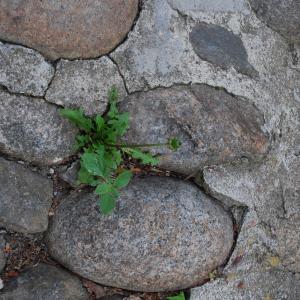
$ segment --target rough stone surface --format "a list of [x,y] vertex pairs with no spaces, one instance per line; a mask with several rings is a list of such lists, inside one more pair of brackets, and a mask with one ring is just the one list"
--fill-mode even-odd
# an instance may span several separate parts
[[88,300],[88,294],[77,277],[59,268],[50,265],[41,264],[40,265],[26,271],[6,284],[2,292],[0,292],[0,299],[3,300],[19,299],[26,300],[37,300],[41,299],[46,300]]
[[[282,37],[268,27],[257,18],[253,11],[249,10],[247,1],[212,1],[194,0],[188,1],[166,0],[155,0],[151,1],[145,1],[136,25],[129,35],[126,41],[110,54],[117,63],[126,80],[127,86],[130,92],[149,89],[160,86],[170,86],[176,83],[204,83],[214,86],[223,87],[231,93],[250,99],[259,106],[268,105],[270,114],[274,117],[274,104],[287,96],[289,90],[284,88],[293,75],[289,72],[286,76],[291,53],[288,45]],[[259,74],[259,79],[255,77],[255,80],[238,72],[233,68],[225,70],[213,64],[203,60],[196,54],[192,46],[189,36],[193,28],[199,21],[220,26],[241,38],[248,56],[248,61]]]
[[297,0],[287,0],[283,1],[279,0],[249,0],[251,7],[255,12],[259,18],[274,30],[278,32],[290,40],[296,42],[300,43],[300,2]]
[[171,137],[178,137],[182,142],[182,146],[178,151],[173,152],[164,148],[154,149],[154,153],[164,154],[159,165],[165,168],[186,174],[191,174],[207,165],[225,162],[244,156],[249,157],[260,156],[266,152],[268,147],[268,139],[261,130],[263,123],[263,117],[254,106],[241,99],[234,98],[223,90],[219,90],[209,86],[196,84],[189,86],[176,86],[169,88],[161,88],[147,92],[134,94],[121,103],[121,109],[130,113],[130,128],[125,140],[131,143],[151,143],[164,142]]
[[249,63],[247,53],[242,42],[241,38],[224,28],[213,24],[207,24],[203,22],[195,24],[190,34],[190,40],[194,50],[199,57],[214,64],[226,69],[233,67],[241,73],[251,76],[255,76],[258,74]]
[[272,236],[275,240],[276,246],[275,250],[285,267],[292,272],[300,272],[300,251],[299,253],[300,241],[299,229],[300,221],[300,210],[299,191],[300,183],[299,179],[300,165],[298,159],[290,161],[286,160],[284,164],[274,157],[268,159],[263,165],[252,165],[246,164],[209,167],[204,170],[202,178],[203,184],[208,193],[228,205],[232,200],[235,205],[243,205],[257,212],[260,221],[270,227],[272,231]]
[[59,206],[54,216],[47,236],[48,244],[51,255],[69,269],[89,279],[102,284],[133,290],[148,291],[163,291],[183,289],[200,282],[207,277],[209,273],[224,262],[232,246],[233,236],[232,221],[228,214],[210,198],[194,186],[186,182],[168,178],[151,177],[136,179],[125,189],[121,193],[117,208],[111,216],[100,215],[97,206],[97,199],[94,194],[86,192],[72,195]]
[[0,234],[0,273],[1,273],[5,266],[6,262],[6,256],[4,252],[5,247],[6,243],[5,239],[4,238],[3,234]]
[[103,57],[97,60],[85,60],[69,61],[63,60],[58,63],[56,73],[51,85],[46,94],[46,100],[66,107],[81,107],[87,114],[91,115],[96,113],[101,114],[106,110],[108,102],[108,90],[114,85],[118,89],[120,100],[126,95],[126,92],[122,77],[119,75],[117,67],[113,63],[108,57]]
[[300,298],[300,277],[290,272],[286,272],[279,257],[270,249],[274,248],[274,241],[266,234],[266,230],[259,221],[255,212],[251,211],[246,217],[233,254],[221,277],[214,281],[197,288],[192,289],[191,294],[191,300],[196,300],[205,299],[209,300],[222,299],[226,300],[265,299],[288,299],[295,300]]
[[30,49],[20,46],[0,43],[0,84],[8,88],[8,90],[12,92],[29,94],[35,96],[43,96],[54,74],[54,68],[48,63],[44,59],[39,53]]
[[72,0],[64,1],[38,1],[33,0],[21,1],[2,0],[0,3],[0,38],[4,40],[28,46],[37,50],[44,54],[46,57],[54,60],[58,58],[92,58],[109,52],[123,40],[130,29],[138,10],[138,0],[108,0],[96,1],[92,0],[82,1],[76,1]]
[[42,232],[46,230],[48,225],[48,211],[51,205],[52,193],[52,183],[50,179],[44,178],[17,163],[5,160],[0,157],[0,227],[19,232],[32,233]]
[[57,107],[46,102],[42,99],[38,99],[29,97],[12,95],[0,90],[0,151],[12,156],[39,164],[53,164],[60,161],[74,153],[73,145],[75,140],[76,129],[68,121],[60,117]]
[[81,161],[77,160],[70,165],[70,167],[64,167],[62,171],[61,169],[60,176],[61,178],[68,183],[74,188],[78,187],[78,173],[80,169],[80,162]]

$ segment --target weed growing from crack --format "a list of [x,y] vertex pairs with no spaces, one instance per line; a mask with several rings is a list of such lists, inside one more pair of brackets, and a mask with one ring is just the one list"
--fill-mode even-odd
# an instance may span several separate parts
[[79,183],[89,185],[95,187],[95,193],[100,196],[99,203],[100,211],[104,214],[110,214],[116,206],[116,202],[119,196],[119,190],[127,186],[132,178],[132,171],[119,168],[122,164],[124,157],[128,156],[138,160],[143,164],[153,166],[159,164],[159,158],[148,152],[143,151],[143,148],[160,147],[167,147],[175,151],[181,146],[181,142],[176,138],[170,138],[166,143],[148,144],[124,144],[119,142],[120,138],[125,135],[129,127],[129,113],[126,112],[120,113],[117,108],[118,92],[114,86],[108,93],[109,103],[109,109],[106,115],[102,116],[98,115],[91,117],[86,116],[81,109],[69,109],[65,108],[60,110],[60,114],[66,118],[79,128],[80,132],[76,137],[76,149],[81,152],[80,163],[81,167],[78,174]]

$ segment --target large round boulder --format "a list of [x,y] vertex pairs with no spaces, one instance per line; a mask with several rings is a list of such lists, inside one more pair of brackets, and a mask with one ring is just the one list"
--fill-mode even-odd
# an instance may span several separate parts
[[92,193],[88,191],[73,194],[59,206],[52,220],[47,236],[47,241],[51,255],[67,268],[93,281],[106,285],[132,290],[155,292],[183,289],[200,283],[207,278],[209,273],[224,263],[230,251],[233,241],[232,220],[226,211],[195,186],[187,182],[170,178],[156,177],[134,179],[121,193],[117,208],[110,216],[101,215],[97,207],[97,197]]
[[66,58],[70,59],[77,58],[90,58],[99,56],[107,53],[115,47],[123,40],[130,29],[136,16],[138,9],[138,0],[96,0],[76,0],[54,1],[50,0],[38,1],[33,0],[21,1],[2,0],[0,3],[0,39],[24,45],[40,51],[49,59]]
[[257,159],[265,155],[268,150],[269,144],[268,137],[262,130],[264,123],[263,115],[253,104],[232,95],[222,89],[218,89],[204,84],[194,84],[190,85],[178,85],[167,88],[160,88],[146,92],[133,93],[119,104],[122,111],[128,111],[130,115],[130,127],[125,137],[125,141],[130,144],[165,143],[170,137],[178,137],[182,143],[181,148],[175,152],[163,147],[150,148],[151,152],[161,155],[160,166],[169,170],[189,175],[195,173],[207,165],[222,164],[244,157],[251,159]]

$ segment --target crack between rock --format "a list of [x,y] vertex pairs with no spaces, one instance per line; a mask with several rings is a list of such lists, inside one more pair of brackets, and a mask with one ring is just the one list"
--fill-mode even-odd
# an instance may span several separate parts
[[59,60],[56,60],[56,61],[52,63],[52,66],[54,70],[53,76],[52,77],[48,83],[43,95],[43,98],[46,102],[46,95],[51,86],[52,82],[53,82],[57,72],[57,64]]
[[34,99],[41,100],[45,102],[50,105],[52,105],[58,108],[64,108],[64,106],[48,101],[44,96],[35,96],[30,94],[22,93],[11,92],[7,87],[0,84],[0,92],[1,90],[6,93],[7,93],[12,96],[21,97],[30,97]]
[[281,204],[282,204],[283,216],[285,218],[287,218],[288,213],[286,207],[286,203],[284,193],[283,185],[280,181],[280,197],[282,201]]
[[33,48],[27,45],[25,45],[21,43],[11,41],[7,40],[4,40],[0,38],[0,43],[1,43],[5,45],[11,45],[20,46],[26,48],[35,52],[42,56],[45,61],[50,64],[53,65],[53,63],[57,60],[52,60],[52,61],[44,56],[40,51]]
[[228,264],[233,254],[237,244],[238,238],[245,220],[245,218],[249,210],[247,206],[245,206],[244,205],[241,219],[239,223],[237,221],[233,215],[232,212],[230,212],[232,221],[233,221],[233,230],[234,234],[233,239],[233,243],[230,251],[225,261],[221,267],[222,269],[221,275],[220,278],[223,274],[223,272],[226,267]]
[[296,50],[295,45],[294,43],[290,43],[289,45],[289,49],[291,53],[292,61],[292,63],[294,66],[298,65],[299,59],[300,59],[298,55],[297,48]]
[[16,92],[11,91],[8,87],[2,84],[0,84],[0,90],[1,90],[13,96],[22,96],[29,97],[37,99],[43,99],[44,96],[43,95],[39,96],[28,93]]
[[122,79],[124,86],[124,87],[126,91],[127,95],[130,95],[129,90],[127,86],[126,80],[124,75],[122,73],[119,67],[119,66],[115,60],[109,55],[107,55],[107,58],[110,59],[110,60],[114,65],[117,69],[118,73]]

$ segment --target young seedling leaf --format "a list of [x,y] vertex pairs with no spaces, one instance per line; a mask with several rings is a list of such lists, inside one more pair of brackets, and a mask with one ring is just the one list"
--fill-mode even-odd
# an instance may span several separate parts
[[134,148],[125,148],[122,150],[134,158],[137,159],[142,160],[140,161],[144,164],[149,164],[153,166],[158,164],[159,163],[159,159],[155,157],[150,153],[146,153],[141,151],[141,150]]
[[126,170],[124,171],[118,175],[114,183],[114,187],[116,187],[118,189],[122,188],[128,185],[132,177],[132,172],[128,170]]
[[168,140],[168,145],[170,149],[174,151],[178,150],[181,146],[181,144],[182,144],[180,140],[176,138],[172,138]]

